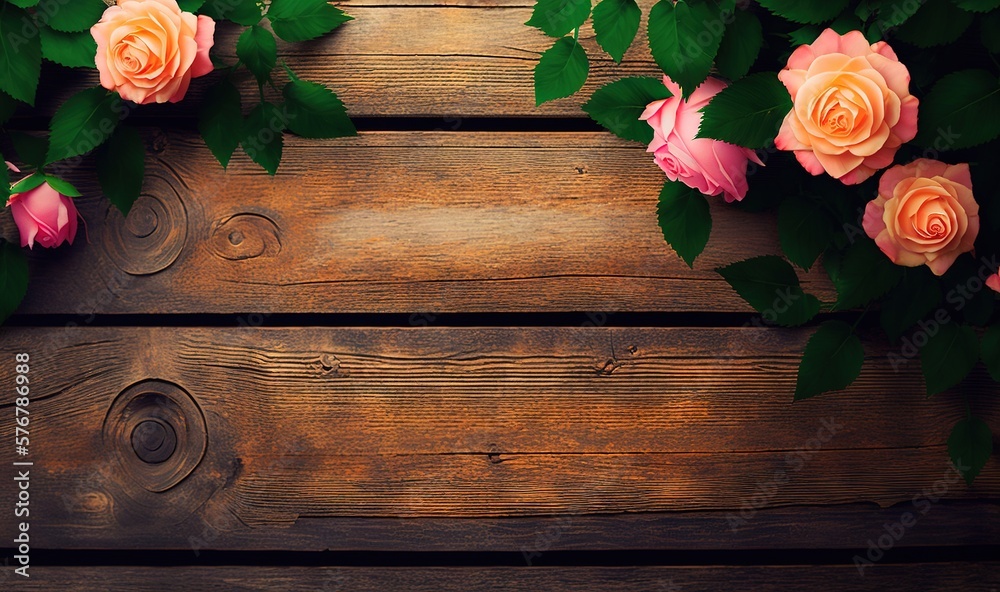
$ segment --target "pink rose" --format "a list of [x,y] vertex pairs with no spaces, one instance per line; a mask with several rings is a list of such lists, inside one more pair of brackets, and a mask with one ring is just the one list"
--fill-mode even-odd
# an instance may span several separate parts
[[763,165],[753,150],[712,139],[697,137],[702,118],[700,111],[718,93],[726,87],[726,83],[711,77],[697,88],[687,100],[683,100],[680,87],[664,75],[664,84],[674,96],[650,103],[641,116],[654,129],[654,137],[647,151],[654,153],[654,160],[672,181],[679,181],[706,195],[715,196],[723,193],[727,202],[742,200],[748,191],[746,175],[748,160]]
[[890,166],[899,147],[916,136],[918,100],[909,93],[910,73],[884,41],[870,45],[861,32],[852,31],[842,36],[827,28],[813,44],[800,46],[792,54],[786,67],[778,74],[793,99],[794,108],[785,118],[775,142],[777,149],[792,151],[805,169],[815,176],[825,172],[848,185],[858,184],[871,177],[877,170]]
[[100,21],[91,28],[91,33],[97,44],[96,65],[100,73],[101,85],[106,89],[118,92],[122,98],[139,104],[177,102],[183,99],[192,79],[208,74],[214,68],[208,54],[214,43],[215,22],[209,17],[182,12],[175,0],[119,0],[117,5],[107,8]]
[[[33,248],[36,240],[43,247],[54,248],[65,242],[72,244],[77,232],[79,215],[72,199],[57,192],[47,182],[31,190],[11,195],[6,205],[10,208],[21,238],[21,246]],[[14,172],[20,172],[15,166],[8,162],[7,167]]]
[[907,165],[898,165],[885,172],[880,180],[878,197],[867,205],[863,221],[865,232],[894,263],[901,266],[914,267],[926,264],[936,276],[944,275],[960,254],[972,251],[980,229],[979,206],[973,196],[971,176],[968,164],[950,165],[935,160],[919,159]]
[[995,291],[1000,293],[1000,270],[998,273],[991,276],[986,280],[986,285]]

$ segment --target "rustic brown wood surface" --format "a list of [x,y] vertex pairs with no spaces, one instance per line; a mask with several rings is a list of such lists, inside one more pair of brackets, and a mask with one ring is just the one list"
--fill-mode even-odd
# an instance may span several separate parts
[[[626,59],[618,66],[598,48],[590,23],[581,30],[581,41],[591,61],[589,80],[580,95],[535,107],[532,79],[534,64],[553,41],[541,32],[523,25],[531,16],[533,3],[522,0],[407,0],[396,2],[356,2],[342,5],[355,19],[327,38],[302,44],[281,44],[279,51],[290,67],[303,77],[335,87],[355,117],[409,116],[414,117],[586,117],[579,108],[593,90],[622,76],[657,76],[659,71],[646,48],[644,24]],[[43,81],[41,109],[53,110],[62,99],[81,89],[98,84],[96,74],[75,74],[68,80],[62,70]],[[240,30],[224,24],[216,41],[228,63],[235,62],[235,42]],[[173,107],[166,106],[140,112],[179,117],[190,112],[187,104]],[[190,99],[200,101],[210,80],[195,81]],[[643,0],[644,17],[654,2]],[[245,89],[252,95],[257,88],[248,81]]]
[[[732,591],[734,582],[739,582],[742,589],[782,592],[792,590],[880,592],[887,589],[951,592],[957,590],[988,590],[1000,583],[1000,563],[984,562],[873,566],[861,579],[853,567],[834,566],[708,567],[658,567],[520,568],[360,568],[356,567],[316,568],[289,567],[271,568],[251,567],[117,568],[113,577],[99,568],[87,567],[49,568],[45,574],[53,584],[82,592],[159,592],[165,588],[228,592],[279,590],[310,592],[407,590],[417,592],[433,592],[479,590],[520,591],[554,590],[651,592]],[[49,590],[31,583],[18,588],[25,590]]]
[[[285,535],[305,549],[317,543],[310,521],[325,518],[484,518],[483,531],[498,518],[697,511],[725,516],[733,546],[750,546],[763,527],[750,526],[759,511],[790,506],[850,505],[861,516],[878,507],[926,515],[935,504],[1000,498],[1000,476],[992,464],[969,490],[949,467],[945,447],[949,426],[964,413],[960,397],[925,398],[916,366],[897,374],[886,364],[886,347],[873,351],[865,375],[844,394],[790,405],[797,357],[808,333],[757,329],[427,328],[400,329],[167,329],[147,328],[7,329],[0,356],[45,346],[32,362],[35,389],[46,394],[32,402],[37,442],[33,485],[61,495],[40,498],[36,511],[47,518],[33,532],[45,548],[237,548],[258,547]],[[125,404],[131,393],[165,392],[180,417],[153,410],[147,419],[164,420],[179,437],[173,458],[191,459],[182,481],[160,492],[150,465],[121,462],[134,456],[132,441],[117,439],[115,425],[147,411]],[[985,377],[966,385],[972,403],[996,430],[1000,425],[994,390]],[[995,508],[983,514],[985,543],[1000,544]],[[191,451],[199,432],[211,443],[207,450]],[[664,546],[670,535],[653,535],[645,543]],[[17,484],[8,480],[0,491],[14,498]],[[895,397],[879,396],[888,380],[894,383]],[[133,384],[170,384],[168,392]],[[833,540],[821,527],[811,538]],[[12,369],[4,368],[0,380],[12,381]],[[905,423],[895,409],[907,408]]]
[[[997,564],[979,560],[1000,546],[1000,463],[993,457],[971,488],[958,479],[948,460],[947,437],[968,403],[999,433],[998,387],[981,371],[954,391],[927,399],[916,357],[895,368],[888,357],[908,350],[867,338],[865,371],[848,391],[792,404],[798,359],[811,331],[742,327],[752,311],[712,269],[750,256],[780,252],[773,215],[742,212],[713,200],[713,240],[692,271],[665,244],[655,221],[656,199],[664,178],[641,146],[590,129],[579,107],[592,90],[623,75],[658,75],[641,32],[620,66],[599,52],[589,25],[580,33],[592,65],[583,93],[535,108],[531,70],[551,40],[526,26],[533,2],[522,0],[357,0],[342,4],[356,19],[325,40],[279,48],[299,75],[334,86],[363,128],[359,137],[324,142],[286,138],[282,169],[271,179],[241,153],[224,173],[196,136],[191,115],[212,80],[197,80],[185,104],[144,108],[133,116],[150,150],[144,194],[126,221],[100,196],[90,159],[59,172],[85,192],[78,202],[88,228],[73,247],[31,254],[32,284],[14,327],[0,327],[0,362],[21,351],[32,355],[32,548],[50,554],[28,582],[0,569],[0,588],[31,590],[651,590],[984,590],[997,589]],[[570,326],[451,327],[441,313],[490,313],[488,325],[531,312],[534,323],[569,324],[544,313],[588,312]],[[42,113],[97,79],[91,74],[46,71],[39,96]],[[862,578],[848,558],[911,516],[916,522]],[[664,566],[606,566],[594,553],[644,551]],[[801,273],[805,289],[829,303],[837,297],[821,269]],[[0,389],[0,440],[14,438],[13,392]],[[655,329],[603,313],[672,313]],[[369,313],[360,326],[317,327],[355,322],[330,313]],[[238,30],[223,26],[217,44],[232,49]],[[3,477],[0,499],[15,500],[18,484]],[[0,512],[0,535],[16,532],[15,517]],[[371,565],[353,566],[338,553],[363,552]],[[0,386],[13,383],[14,364],[0,363]],[[574,565],[538,567],[552,552]],[[823,566],[787,558],[796,552],[813,553]],[[969,549],[969,561],[937,557]],[[490,553],[501,554],[506,566],[489,565]]]
[[[713,269],[754,255],[780,253],[773,216],[747,214],[720,203],[713,205],[714,239],[692,271],[666,244],[656,222],[656,202],[664,177],[642,148],[602,133],[505,133],[383,132],[337,141],[288,140],[280,173],[272,179],[242,155],[224,172],[194,133],[151,134],[147,141],[160,152],[150,160],[145,193],[126,222],[101,196],[88,168],[69,172],[89,197],[80,200],[90,239],[58,253],[36,253],[33,280],[21,313],[101,314],[106,313],[377,312],[724,311],[752,311]],[[805,288],[829,303],[836,296],[818,265],[802,282]]]

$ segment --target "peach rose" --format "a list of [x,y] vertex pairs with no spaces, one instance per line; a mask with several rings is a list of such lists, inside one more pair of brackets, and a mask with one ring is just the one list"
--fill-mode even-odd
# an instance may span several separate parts
[[175,0],[119,0],[117,5],[108,7],[100,21],[91,28],[91,33],[98,45],[96,65],[100,73],[101,85],[106,89],[118,92],[122,98],[139,104],[177,102],[183,99],[192,79],[208,74],[214,68],[208,54],[214,43],[215,22],[209,17],[182,12]]
[[[21,246],[33,248],[36,240],[43,247],[54,248],[65,242],[72,244],[78,228],[78,212],[72,199],[57,192],[47,182],[28,191],[11,195],[6,205],[10,208],[21,238]],[[20,172],[14,165],[8,162],[7,167],[14,172]]]
[[640,118],[648,123],[654,130],[654,137],[647,151],[654,153],[654,160],[672,181],[678,181],[709,196],[723,194],[727,202],[743,200],[748,190],[746,175],[748,160],[763,165],[753,150],[712,139],[697,137],[702,118],[700,110],[708,104],[714,96],[726,87],[725,83],[715,78],[709,78],[693,92],[687,100],[683,100],[680,87],[665,75],[664,84],[674,96],[667,99],[656,101],[649,104]]
[[919,159],[907,165],[898,165],[885,172],[880,180],[878,197],[867,205],[863,221],[864,228],[868,236],[874,239],[881,250],[897,265],[915,267],[926,264],[934,274],[940,276],[947,271],[960,254],[972,251],[980,229],[979,206],[973,197],[971,176],[968,164],[950,165],[935,160]]
[[998,273],[991,276],[986,280],[986,285],[996,292],[1000,292],[1000,270]]
[[898,147],[914,138],[917,132],[918,99],[909,93],[910,73],[884,41],[870,45],[861,32],[852,31],[843,36],[827,28],[813,44],[800,46],[792,54],[785,69],[778,74],[791,96],[794,108],[785,118],[774,143],[778,149],[794,151],[797,159],[808,172],[816,176],[824,172],[848,185],[858,184],[868,179],[878,170],[891,165]]

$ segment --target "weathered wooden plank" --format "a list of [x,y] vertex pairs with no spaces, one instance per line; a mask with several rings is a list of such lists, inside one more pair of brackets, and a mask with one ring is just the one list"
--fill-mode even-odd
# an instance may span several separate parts
[[31,581],[15,582],[19,590],[71,589],[82,592],[135,592],[190,589],[227,592],[277,590],[319,592],[331,592],[341,590],[381,592],[387,590],[427,591],[564,590],[601,592],[619,590],[632,592],[729,591],[737,581],[741,590],[776,591],[794,590],[879,592],[888,589],[951,592],[955,590],[989,590],[1000,582],[1000,562],[966,562],[874,565],[861,574],[851,565],[770,566],[632,567],[542,567],[538,568],[496,567],[275,567],[249,566],[193,567],[48,567],[36,567]]
[[[331,86],[340,94],[352,115],[360,117],[401,116],[466,117],[541,116],[586,117],[579,107],[595,89],[622,76],[660,75],[646,45],[645,19],[636,41],[621,65],[617,65],[598,47],[589,23],[581,32],[581,41],[591,60],[589,80],[580,95],[535,107],[532,71],[541,53],[550,47],[554,40],[523,24],[531,17],[530,2],[461,3],[417,2],[410,0],[389,6],[348,6],[347,11],[356,18],[333,34],[315,42],[281,45],[278,52],[299,75]],[[38,108],[48,113],[73,92],[98,84],[97,74],[59,71],[49,73],[44,79]],[[191,116],[213,77],[196,80],[184,105],[143,109],[145,115]],[[235,42],[240,29],[223,25],[216,36],[221,58],[229,63],[235,62]],[[256,94],[255,85],[246,80],[247,97]],[[653,2],[644,1],[644,16]]]
[[[61,495],[39,498],[35,532],[42,547],[184,547],[200,540],[211,546],[302,532],[301,546],[317,545],[318,535],[302,522],[330,518],[483,518],[675,512],[716,512],[714,524],[754,520],[760,509],[849,504],[901,505],[898,514],[928,510],[947,517],[950,506],[926,499],[972,500],[998,498],[1000,476],[994,459],[969,490],[950,469],[945,446],[950,423],[963,412],[957,395],[924,398],[916,365],[897,374],[886,364],[884,348],[875,351],[861,380],[845,393],[790,405],[797,357],[808,333],[751,329],[165,329],[150,328],[26,329],[3,329],[0,357],[27,350],[32,358],[34,486]],[[121,423],[149,417],[175,425],[179,407],[178,458],[192,463],[186,479],[159,489],[160,471],[137,460]],[[973,406],[996,430],[999,425],[994,385],[982,376],[965,386]],[[139,408],[122,407],[133,384],[151,379],[170,382],[167,396]],[[983,535],[996,542],[997,514],[982,515]],[[199,428],[209,441],[203,457],[189,448]],[[0,368],[0,384],[12,383],[13,364]],[[3,417],[3,437],[13,436],[13,413]],[[12,482],[0,482],[0,494],[13,496]],[[759,540],[762,534],[751,525],[747,540]],[[801,517],[812,525],[813,510],[806,508]],[[740,546],[740,528],[728,535]],[[850,528],[830,522],[829,532]],[[868,524],[876,537],[883,523]],[[12,393],[0,399],[10,408]]]
[[[641,148],[601,133],[468,133],[401,132],[364,134],[348,141],[288,141],[281,171],[272,179],[242,155],[224,172],[192,133],[159,134],[148,139],[159,155],[150,159],[145,192],[126,222],[102,198],[89,168],[66,171],[90,197],[79,200],[90,238],[55,253],[35,252],[32,285],[21,313],[225,313],[661,311],[751,311],[713,269],[753,255],[780,252],[772,217],[748,215],[713,199],[714,239],[692,272],[665,243],[656,222],[655,205],[664,177]],[[804,287],[827,301],[835,300],[829,282],[818,268],[804,276]]]

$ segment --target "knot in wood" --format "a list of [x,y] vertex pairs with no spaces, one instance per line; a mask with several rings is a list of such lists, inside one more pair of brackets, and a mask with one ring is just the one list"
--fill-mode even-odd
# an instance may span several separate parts
[[140,195],[126,218],[115,208],[109,208],[106,224],[107,228],[103,235],[104,248],[113,264],[130,275],[148,275],[164,270],[175,262],[186,243],[188,222],[187,212],[175,188],[170,186],[152,188],[156,193]]
[[251,213],[241,213],[220,220],[216,223],[209,241],[210,248],[215,255],[223,259],[234,261],[276,256],[282,249],[279,229],[276,223],[265,215]]
[[131,482],[150,492],[160,493],[171,489],[193,472],[202,460],[207,447],[207,435],[204,417],[198,405],[185,390],[174,384],[158,380],[148,380],[130,386],[117,397],[108,412],[104,426],[104,442]]
[[144,462],[152,464],[160,463],[169,459],[176,449],[177,441],[176,434],[171,426],[158,420],[147,420],[139,423],[133,430],[131,439],[133,449],[138,457]]

